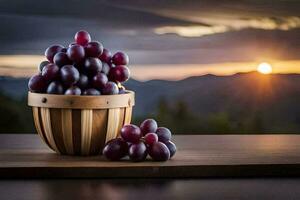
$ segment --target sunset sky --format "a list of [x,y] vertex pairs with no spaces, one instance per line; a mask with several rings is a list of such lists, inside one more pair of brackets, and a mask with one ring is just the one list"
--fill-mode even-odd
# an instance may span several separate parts
[[66,46],[72,42],[74,33],[78,30],[83,29],[89,31],[94,39],[102,42],[104,46],[113,51],[122,50],[129,54],[133,77],[140,80],[146,80],[155,78],[168,79],[180,79],[185,77],[210,73],[220,75],[225,75],[256,70],[260,62],[269,62],[273,68],[273,73],[300,73],[300,1],[265,0],[227,1],[208,0],[204,1],[178,0],[148,1],[127,0],[126,4],[120,0],[90,0],[83,3],[79,1],[42,0],[38,1],[30,0],[25,1],[9,0],[1,0],[0,9],[0,45],[0,75],[23,76],[29,76],[36,71],[36,67],[43,59],[44,51],[49,45],[58,43]]

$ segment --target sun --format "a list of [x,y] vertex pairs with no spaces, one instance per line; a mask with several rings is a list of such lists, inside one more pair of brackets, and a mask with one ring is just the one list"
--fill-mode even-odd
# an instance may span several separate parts
[[272,73],[272,67],[269,63],[263,62],[264,63],[260,63],[257,68],[257,71],[263,74],[268,74]]

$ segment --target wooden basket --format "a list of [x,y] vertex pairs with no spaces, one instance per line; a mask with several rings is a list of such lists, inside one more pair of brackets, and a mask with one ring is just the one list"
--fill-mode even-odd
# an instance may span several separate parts
[[61,154],[76,155],[92,155],[101,154],[105,143],[110,140],[117,137],[123,124],[129,124],[131,120],[132,110],[132,106],[134,106],[134,92],[130,91],[126,91],[126,94],[112,95],[90,96],[56,95],[34,93],[28,92],[28,105],[32,107],[35,126],[38,133],[44,142],[52,149],[56,152]]

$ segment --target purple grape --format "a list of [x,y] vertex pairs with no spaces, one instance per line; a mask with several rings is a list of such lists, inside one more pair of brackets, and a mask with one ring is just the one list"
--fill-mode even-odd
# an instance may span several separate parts
[[42,71],[42,75],[45,79],[46,81],[57,80],[59,78],[60,72],[60,68],[56,65],[51,63],[49,64],[44,67]]
[[175,144],[173,142],[169,141],[164,144],[168,147],[168,148],[170,152],[170,158],[174,156],[176,152],[177,149]]
[[100,73],[102,69],[102,64],[100,60],[101,59],[95,58],[93,58],[91,57],[86,59],[84,65],[85,69],[90,76],[96,75],[99,71]]
[[153,160],[158,161],[165,161],[169,159],[170,157],[170,152],[168,148],[164,143],[160,142],[157,142],[155,143],[151,146],[149,147],[149,151],[148,151],[150,156],[151,156]]
[[61,52],[64,47],[60,45],[54,45],[49,47],[48,47],[45,52],[45,55],[49,62],[50,61],[52,63],[53,63],[53,59],[56,53]]
[[125,66],[121,65],[117,65],[117,66],[110,69],[109,74],[110,79],[117,82],[124,82],[128,80],[130,76],[130,72],[128,68]]
[[80,61],[84,60],[85,56],[85,51],[83,47],[79,45],[74,45],[70,47],[69,47],[67,51],[68,58],[72,61],[76,62],[77,63],[82,62]]
[[89,42],[85,47],[85,52],[87,57],[98,57],[102,54],[103,50],[103,45],[100,43],[96,41],[92,41],[94,42]]
[[82,90],[87,88],[88,86],[89,81],[87,76],[83,74],[80,74],[80,77],[77,83],[76,84],[81,90],[82,88]]
[[142,136],[142,134],[140,128],[135,125],[130,124],[128,125],[124,125],[121,130],[121,137],[127,142],[134,143],[138,143],[140,140]]
[[129,62],[129,57],[127,56],[128,55],[122,52],[118,52],[114,54],[112,58],[112,62],[116,65],[127,65]]
[[119,93],[119,89],[116,83],[112,82],[109,81],[109,83],[108,81],[102,90],[102,93],[105,95],[112,95],[117,94]]
[[144,138],[146,144],[150,145],[150,146],[157,142],[158,142],[158,138],[157,134],[153,133],[150,133],[150,132],[146,134]]
[[119,160],[126,156],[128,151],[128,146],[126,142],[123,139],[119,138],[115,138],[117,139],[113,139],[107,142],[102,152],[105,157],[110,160],[115,161]]
[[65,95],[81,95],[81,89],[80,88],[76,86],[73,86],[69,88],[65,91]]
[[99,59],[103,62],[109,63],[111,60],[111,56],[112,56],[110,51],[104,48],[102,53],[99,57]]
[[158,129],[157,127],[156,134],[158,135],[158,139],[159,141],[164,143],[169,141],[171,138],[171,131],[167,128],[163,127],[159,127]]
[[40,93],[46,92],[45,91],[47,87],[47,82],[43,76],[39,74],[40,75],[35,75],[31,77],[28,83],[28,87],[31,92]]
[[142,142],[140,142],[136,144],[132,144],[129,148],[128,152],[130,160],[135,161],[133,162],[137,162],[144,161],[146,159],[147,155],[147,150],[146,145]]
[[40,73],[41,73],[44,67],[50,63],[49,61],[42,61],[39,66],[38,69]]
[[72,64],[72,63],[69,59],[66,53],[62,52],[58,52],[57,55],[56,53],[53,59],[53,61],[57,66],[61,67],[65,65]]
[[158,127],[157,122],[153,119],[147,119],[145,120],[141,123],[140,128],[144,136],[145,135],[148,133],[154,133],[156,132]]
[[62,67],[60,71],[61,80],[63,81],[64,85],[69,86],[73,85],[74,83],[75,85],[78,80],[79,80],[80,76],[79,72],[74,66],[70,65],[66,65]]
[[86,89],[83,93],[83,95],[94,96],[96,96],[101,95],[100,91],[97,91],[99,90],[92,88],[88,88],[90,89]]
[[104,74],[109,75],[110,67],[107,63],[103,62],[102,63],[102,71]]
[[108,80],[107,76],[103,73],[98,72],[92,79],[92,84],[94,88],[100,89],[104,88],[106,84],[108,81]]
[[47,93],[50,94],[63,94],[64,92],[64,90],[62,84],[58,81],[54,81],[50,83],[47,89]]
[[82,31],[79,31],[76,33],[74,38],[76,43],[83,46],[87,45],[91,40],[90,34],[86,31],[84,30],[80,30]]

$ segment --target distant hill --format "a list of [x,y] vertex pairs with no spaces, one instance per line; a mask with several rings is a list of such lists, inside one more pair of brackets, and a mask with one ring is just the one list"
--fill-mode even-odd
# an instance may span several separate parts
[[[162,121],[164,125],[174,126],[177,133],[178,132],[187,130],[192,133],[203,132],[251,132],[256,133],[281,132],[300,133],[300,75],[296,74],[282,74],[264,75],[253,72],[249,73],[241,73],[229,76],[219,76],[209,75],[190,77],[186,79],[177,81],[154,80],[143,82],[132,80],[128,81],[125,85],[127,88],[136,92],[136,104],[134,108],[135,121],[139,121],[144,117],[152,116],[157,118]],[[27,86],[27,79],[19,79],[4,77],[0,77],[0,92],[16,100],[26,96]]]

